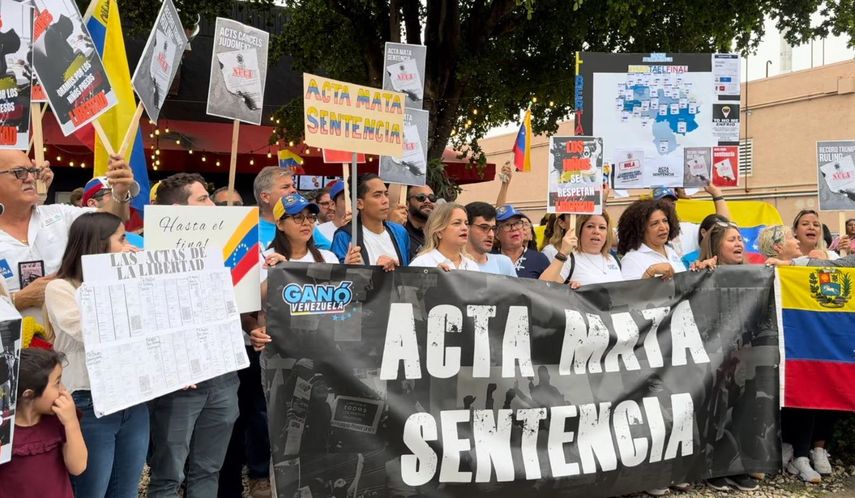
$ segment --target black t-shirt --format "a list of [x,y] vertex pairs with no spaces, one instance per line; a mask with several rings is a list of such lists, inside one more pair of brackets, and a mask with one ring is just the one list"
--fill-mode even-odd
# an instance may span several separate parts
[[538,279],[543,272],[549,267],[550,262],[546,256],[535,250],[527,249],[517,261],[513,261],[515,269],[519,278],[525,278]]

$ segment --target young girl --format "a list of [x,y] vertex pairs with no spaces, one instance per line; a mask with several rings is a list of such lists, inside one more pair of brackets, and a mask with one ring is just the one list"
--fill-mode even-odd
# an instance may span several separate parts
[[68,365],[63,374],[63,382],[67,387],[77,407],[82,412],[81,427],[87,446],[98,449],[92,453],[86,472],[72,479],[75,495],[82,497],[137,498],[139,480],[145,461],[149,438],[149,416],[146,404],[140,404],[100,418],[95,416],[85,360],[85,347],[81,328],[80,309],[76,299],[76,292],[82,281],[81,256],[132,250],[126,242],[124,226],[117,216],[105,212],[84,213],[71,224],[68,242],[56,279],[49,283],[45,290],[45,311],[55,334],[54,348],[68,357]]
[[56,351],[40,349],[24,349],[21,353],[19,376],[17,391],[18,401],[11,461],[0,466],[0,498],[25,498],[29,497],[46,498],[73,498],[69,475],[79,475],[86,469],[88,456],[73,400],[61,382],[63,356]]

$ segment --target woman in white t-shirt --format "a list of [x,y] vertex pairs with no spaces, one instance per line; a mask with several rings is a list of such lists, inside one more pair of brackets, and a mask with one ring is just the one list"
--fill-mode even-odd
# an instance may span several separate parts
[[478,264],[466,254],[465,250],[468,239],[468,218],[466,210],[462,205],[451,203],[446,203],[435,208],[431,213],[424,228],[425,236],[425,244],[415,259],[410,263],[410,267],[437,267],[446,271],[459,270],[480,271]]
[[[269,248],[264,251],[264,263],[261,287],[262,303],[266,303],[267,288],[266,269],[282,262],[294,262],[339,264],[339,260],[332,252],[317,248],[314,243],[313,232],[319,209],[317,205],[311,203],[299,194],[295,193],[283,197],[273,206],[273,216],[276,221],[277,231]],[[264,325],[251,331],[250,341],[255,351],[261,351],[271,339],[267,332]],[[344,264],[362,264],[359,246],[350,247]],[[263,311],[259,318],[259,323],[263,323]]]
[[664,279],[672,278],[676,272],[687,271],[679,256],[670,243],[674,239],[681,233],[673,203],[661,200],[640,200],[631,204],[622,214],[618,222],[618,253],[623,255],[621,262],[622,274],[625,280],[631,280],[658,277]]
[[[818,213],[813,210],[803,210],[798,213],[794,219],[792,227],[793,233],[799,242],[799,246],[803,256],[808,256],[816,259],[835,260],[840,258],[839,254],[832,250],[828,249],[823,236],[823,227],[818,217]],[[839,243],[838,247],[848,251],[850,242],[847,236],[844,234]]]
[[608,214],[604,212],[600,215],[582,215],[577,218],[575,231],[567,231],[560,243],[561,249],[556,251],[555,259],[541,276],[541,280],[560,282],[568,282],[573,289],[583,285],[598,284],[624,280],[619,264],[610,253],[614,241]]

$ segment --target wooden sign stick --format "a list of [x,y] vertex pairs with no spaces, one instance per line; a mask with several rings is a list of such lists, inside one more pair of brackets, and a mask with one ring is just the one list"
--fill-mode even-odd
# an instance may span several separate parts
[[109,138],[98,120],[96,119],[91,122],[92,125],[105,150],[110,157],[116,154],[110,142]]
[[[841,210],[838,214],[838,223],[839,237],[846,235],[846,213]],[[849,251],[843,250],[838,248],[839,250],[840,256],[846,256]],[[852,243],[852,241],[849,242]]]
[[[43,109],[42,104],[36,103],[31,109],[32,144],[36,164],[39,165],[43,164],[45,160],[44,153],[44,144],[42,122],[43,115],[42,113]],[[36,180],[36,190],[38,195],[45,195],[47,192],[47,186],[43,180]]]
[[234,191],[236,172],[236,163],[237,159],[239,135],[240,121],[238,120],[234,120],[232,137],[230,161],[228,185],[228,197],[227,206],[233,206]]
[[137,106],[129,127],[123,139],[118,151],[118,154],[124,157],[126,155],[128,148],[135,137],[138,131],[143,111],[143,106],[141,101]]

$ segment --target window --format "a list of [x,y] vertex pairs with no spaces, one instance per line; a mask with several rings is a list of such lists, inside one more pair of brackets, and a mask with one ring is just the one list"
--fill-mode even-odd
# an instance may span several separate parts
[[752,139],[744,139],[740,141],[739,150],[739,174],[741,177],[746,176],[751,176],[753,173],[753,148]]

